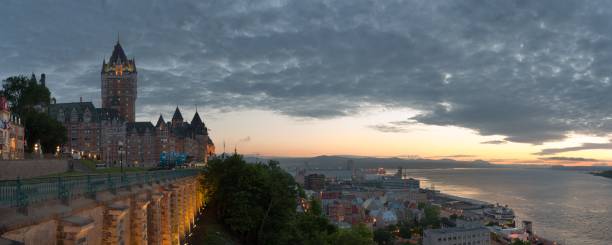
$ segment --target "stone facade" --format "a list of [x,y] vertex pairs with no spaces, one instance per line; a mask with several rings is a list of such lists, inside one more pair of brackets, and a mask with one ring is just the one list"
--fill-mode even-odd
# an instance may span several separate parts
[[125,231],[125,216],[129,214],[129,207],[121,204],[114,204],[108,206],[104,214],[103,223],[103,229],[102,244],[126,244],[124,235]]
[[126,125],[123,119],[119,115],[117,111],[113,109],[109,109],[101,108],[101,110],[104,114],[107,119],[101,121],[101,125],[100,136],[101,140],[100,149],[100,159],[106,163],[110,165],[116,166],[121,161],[123,157],[120,153],[121,148],[122,148],[121,144],[126,141]]
[[124,121],[114,109],[96,108],[92,102],[81,102],[73,103],[61,103],[51,104],[48,109],[50,115],[65,126],[67,133],[67,142],[63,147],[62,152],[67,153],[77,153],[84,157],[96,159],[103,159],[109,162],[118,162],[117,152],[118,144],[125,138],[125,125]]
[[147,211],[147,224],[148,222],[147,231],[148,243],[152,245],[162,244],[162,206],[163,194],[159,193],[151,194],[149,207]]
[[61,220],[58,226],[58,240],[64,245],[75,245],[88,244],[87,240],[88,234],[94,227],[93,219],[86,218],[78,216],[71,216]]
[[146,245],[148,240],[148,206],[151,202],[145,197],[132,197],[131,210],[132,214],[131,225],[131,244],[138,245]]
[[136,166],[153,164],[159,161],[159,152],[156,151],[158,141],[155,129],[151,122],[135,122],[131,123],[127,123],[126,134],[126,154],[125,158],[129,166]]
[[160,203],[161,211],[161,228],[162,232],[160,233],[161,237],[162,244],[171,244],[172,240],[172,212],[173,214],[172,207],[172,194],[173,192],[168,189],[163,189],[161,195],[162,193],[161,204]]

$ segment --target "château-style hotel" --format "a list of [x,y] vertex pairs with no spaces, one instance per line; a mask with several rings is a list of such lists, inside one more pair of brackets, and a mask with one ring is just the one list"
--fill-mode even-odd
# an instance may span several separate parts
[[185,153],[194,161],[206,162],[215,151],[214,145],[208,134],[207,128],[197,111],[190,121],[184,121],[178,106],[171,120],[167,123],[161,115],[155,125],[150,122],[135,122],[136,101],[138,92],[137,75],[137,69],[135,59],[128,59],[118,40],[108,61],[103,60],[101,71],[101,108],[96,108],[92,102],[86,102],[56,103],[49,106],[49,114],[63,124],[67,130],[67,141],[62,148],[64,152],[76,152],[87,158],[98,159],[112,166],[122,163],[133,166],[153,166],[158,163],[162,152],[178,152]]

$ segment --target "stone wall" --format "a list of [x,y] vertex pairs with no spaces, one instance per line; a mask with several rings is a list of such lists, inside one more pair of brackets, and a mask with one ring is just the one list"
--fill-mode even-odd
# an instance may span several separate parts
[[2,235],[3,238],[8,239],[26,244],[56,244],[57,236],[57,220],[51,220],[45,222],[34,225],[10,231],[3,234]]
[[68,171],[68,160],[44,159],[38,159],[36,160],[20,160],[0,161],[0,180],[12,179],[16,179],[17,177],[24,178],[29,178],[36,177],[58,173],[60,173]]
[[109,192],[99,192],[94,199],[83,198],[72,200],[68,205],[48,203],[35,207],[25,216],[9,210],[0,210],[0,217],[6,214],[6,219],[0,219],[0,237],[26,244],[47,244],[52,245],[91,244],[95,245],[102,244],[182,244],[184,238],[189,233],[194,222],[197,211],[202,205],[202,199],[197,187],[199,183],[196,178],[187,178],[171,182],[164,182],[157,184],[138,186],[120,190],[113,194]]

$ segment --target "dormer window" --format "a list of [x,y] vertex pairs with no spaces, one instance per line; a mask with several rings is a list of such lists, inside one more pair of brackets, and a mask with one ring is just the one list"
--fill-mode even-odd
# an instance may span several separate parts
[[66,121],[65,120],[65,117],[64,110],[60,109],[57,115],[57,121],[62,122]]
[[85,113],[84,114],[84,121],[88,123],[91,122],[91,113],[89,109],[86,109]]
[[121,64],[117,64],[116,66],[115,64],[115,75],[119,76],[122,75],[123,71],[123,68]]
[[73,108],[72,112],[71,110],[70,121],[73,122],[77,122],[78,120],[78,114],[75,108]]

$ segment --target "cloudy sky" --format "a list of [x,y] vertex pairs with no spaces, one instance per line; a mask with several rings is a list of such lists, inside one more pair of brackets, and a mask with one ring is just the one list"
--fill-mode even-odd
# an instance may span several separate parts
[[185,117],[192,117],[196,104],[221,152],[225,141],[227,148],[249,154],[295,156],[327,154],[471,159],[521,163],[606,164],[612,161],[612,1],[456,1],[272,0],[192,0],[85,1],[43,0],[8,0],[0,8],[0,74],[2,78],[15,74],[46,73],[49,86],[59,102],[86,100],[100,104],[100,70],[102,58],[109,57],[118,35],[128,56],[135,57],[138,69],[137,119],[154,121],[160,112],[168,119],[177,104],[183,109]]

